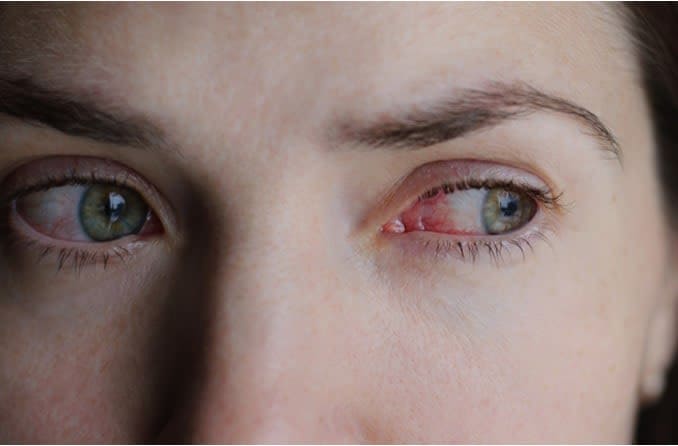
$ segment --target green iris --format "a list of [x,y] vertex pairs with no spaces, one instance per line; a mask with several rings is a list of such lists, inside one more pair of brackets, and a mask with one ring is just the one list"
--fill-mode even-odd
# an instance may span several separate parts
[[485,229],[489,234],[502,234],[519,228],[526,224],[533,217],[536,212],[536,204],[534,200],[526,194],[499,188],[488,190],[483,204],[482,213],[482,218]]
[[149,208],[138,192],[128,188],[106,184],[96,184],[91,186],[84,192],[79,205],[79,215],[80,223],[84,231],[92,240],[101,242],[117,239],[132,234],[138,233],[142,228],[147,220],[149,213]]

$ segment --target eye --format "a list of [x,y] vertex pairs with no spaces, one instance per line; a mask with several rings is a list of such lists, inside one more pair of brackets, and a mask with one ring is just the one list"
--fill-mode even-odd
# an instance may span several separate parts
[[110,184],[84,184],[51,187],[46,190],[28,193],[17,198],[14,205],[17,214],[26,224],[39,233],[58,240],[89,242],[103,242],[115,240],[127,236],[157,230],[158,225],[152,212],[140,194],[131,188]]
[[499,235],[517,230],[526,225],[534,216],[537,210],[537,202],[530,194],[510,187],[458,187],[451,185],[445,185],[428,192],[419,198],[415,204],[382,227],[383,232],[402,233],[416,231],[425,231],[468,236]]
[[21,166],[1,182],[0,224],[5,228],[0,234],[19,253],[37,250],[41,259],[48,253],[55,252],[76,253],[81,257],[93,259],[106,258],[114,249],[116,255],[131,248],[130,242],[140,246],[137,242],[150,236],[164,234],[164,224],[172,214],[164,199],[156,187],[131,168],[110,160],[91,157],[54,156],[32,161]]
[[150,210],[139,194],[131,189],[107,185],[93,185],[84,192],[80,201],[78,215],[80,223],[84,231],[93,241],[107,241],[138,233],[150,217]]
[[485,229],[488,234],[500,234],[512,231],[518,229],[523,226],[532,219],[536,211],[536,204],[534,200],[520,193],[503,189],[492,189],[486,191],[484,201],[482,208],[483,224]]
[[[175,209],[158,187],[132,168],[112,160],[94,157],[57,155],[31,161],[18,167],[0,181],[0,249],[5,251],[17,271],[38,273],[45,267],[55,266],[57,271],[79,272],[86,268],[92,272],[123,264],[128,260],[155,253],[167,243],[178,243],[179,236]],[[182,187],[169,190],[180,196]]]

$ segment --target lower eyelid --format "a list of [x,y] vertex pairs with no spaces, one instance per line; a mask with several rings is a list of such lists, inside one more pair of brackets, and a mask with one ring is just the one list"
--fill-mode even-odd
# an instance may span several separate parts
[[[476,265],[486,264],[498,267],[508,266],[529,260],[530,256],[534,255],[539,243],[549,241],[549,235],[545,232],[537,231],[530,234],[510,239],[496,240],[461,240],[447,239],[440,237],[414,237],[409,240],[401,239],[393,242],[393,246],[399,254],[407,259],[418,268],[434,263],[441,265],[460,262]],[[427,273],[429,267],[425,267]]]
[[145,238],[135,235],[125,237],[109,242],[96,243],[73,241],[54,240],[38,232],[22,219],[16,212],[12,212],[13,204],[0,207],[2,214],[1,234],[3,234],[2,249],[6,251],[7,258],[12,258],[12,265],[26,271],[30,271],[38,265],[43,266],[53,266],[55,271],[68,270],[79,271],[86,268],[100,266],[104,269],[128,262],[132,257],[141,253],[149,246],[157,242],[158,238]]
[[6,250],[13,260],[15,265],[25,270],[29,270],[37,265],[46,266],[52,265],[56,271],[67,270],[79,271],[91,267],[98,267],[107,268],[126,263],[134,256],[142,253],[149,245],[153,244],[154,240],[140,240],[134,237],[128,237],[117,240],[118,243],[103,243],[99,244],[79,243],[69,243],[58,246],[53,243],[30,237],[20,233],[13,233],[8,239],[4,241]]
[[379,256],[383,255],[387,262],[391,262],[398,258],[413,263],[418,267],[429,262],[459,261],[475,263],[488,262],[498,267],[528,260],[542,243],[552,247],[551,242],[556,233],[556,217],[551,209],[540,206],[532,221],[522,228],[502,235],[462,236],[422,231],[416,231],[405,233],[378,233],[375,249]]

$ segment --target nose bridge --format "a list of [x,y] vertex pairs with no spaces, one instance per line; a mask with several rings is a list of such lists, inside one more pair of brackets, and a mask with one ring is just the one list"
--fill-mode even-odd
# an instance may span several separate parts
[[223,261],[215,272],[214,298],[216,302],[210,323],[205,359],[205,371],[196,396],[193,429],[198,442],[220,441],[267,442],[318,440],[353,441],[362,436],[359,422],[352,415],[343,370],[347,353],[347,324],[343,323],[350,315],[344,294],[338,285],[336,259],[328,252],[321,218],[298,218],[303,211],[296,209],[295,200],[290,200],[283,206],[255,203],[251,212],[243,212],[232,233],[220,248]]

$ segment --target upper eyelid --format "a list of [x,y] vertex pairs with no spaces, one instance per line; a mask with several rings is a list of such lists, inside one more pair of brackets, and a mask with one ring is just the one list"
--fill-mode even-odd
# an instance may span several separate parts
[[45,181],[37,182],[33,185],[27,186],[14,192],[5,199],[8,201],[12,201],[32,193],[45,191],[50,189],[68,186],[79,185],[86,185],[95,183],[100,184],[109,184],[122,187],[130,187],[126,180],[122,181],[106,178],[101,178],[97,177],[91,178],[78,177],[77,175],[61,178],[56,177],[48,179]]
[[[425,198],[441,189],[445,190],[448,194],[469,189],[484,188],[490,189],[495,188],[501,188],[527,194],[537,198],[544,204],[548,206],[553,206],[557,205],[563,192],[554,195],[550,189],[545,189],[537,188],[533,186],[524,184],[520,184],[513,181],[505,181],[481,180],[467,179],[457,183],[447,183],[431,188],[417,198],[420,199]],[[446,188],[454,189],[446,191]]]
[[[8,195],[29,192],[33,190],[43,190],[50,187],[57,187],[70,184],[84,184],[96,182],[107,182],[142,189],[149,189],[151,184],[127,167],[119,163],[93,157],[65,156],[56,155],[30,161],[21,165],[6,176],[2,181],[4,196],[5,200]],[[69,164],[74,160],[87,163],[83,168],[73,167]],[[120,176],[121,171],[125,176]]]

